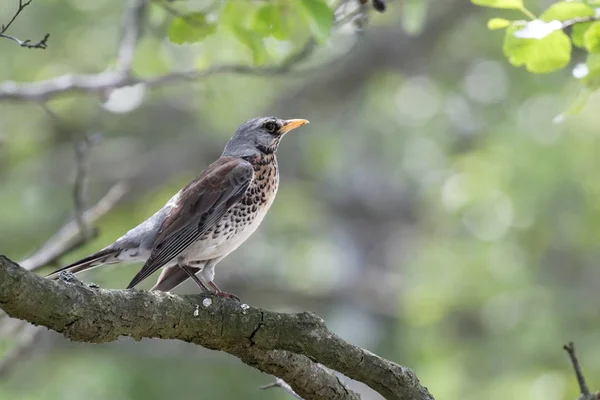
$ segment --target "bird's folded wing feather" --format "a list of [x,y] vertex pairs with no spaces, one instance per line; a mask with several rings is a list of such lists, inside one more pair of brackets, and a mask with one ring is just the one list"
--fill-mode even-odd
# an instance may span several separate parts
[[222,157],[207,168],[204,173],[183,189],[177,203],[170,216],[164,221],[156,240],[150,256],[143,267],[130,283],[128,288],[133,287],[179,255],[211,228],[226,212],[230,208],[242,198],[253,178],[254,172],[251,164],[244,160],[231,157]]

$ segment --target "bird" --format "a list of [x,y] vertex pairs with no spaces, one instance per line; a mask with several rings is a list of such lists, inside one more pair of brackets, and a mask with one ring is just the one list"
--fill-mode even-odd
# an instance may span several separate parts
[[101,250],[52,272],[46,278],[57,279],[63,271],[77,273],[103,265],[130,262],[144,262],[143,266],[130,282],[126,289],[132,288],[162,268],[155,285],[149,290],[172,291],[190,277],[205,292],[220,296],[238,299],[235,295],[222,291],[214,282],[215,266],[248,239],[260,224],[274,201],[279,185],[279,173],[276,152],[283,136],[287,133],[308,123],[306,119],[283,119],[275,117],[259,117],[247,121],[238,128],[225,147],[220,157],[212,163],[199,175],[167,201],[164,206],[147,219]]

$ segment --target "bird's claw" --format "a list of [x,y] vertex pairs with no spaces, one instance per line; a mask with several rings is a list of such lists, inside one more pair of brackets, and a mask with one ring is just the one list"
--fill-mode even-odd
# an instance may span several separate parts
[[212,282],[208,282],[208,286],[213,290],[214,295],[219,297],[228,298],[236,300],[241,304],[241,300],[236,295],[226,292],[222,291],[215,283],[211,281]]
[[241,301],[238,296],[235,295],[227,292],[219,291],[221,292],[218,292],[214,293],[215,296],[220,297],[233,299],[241,303]]

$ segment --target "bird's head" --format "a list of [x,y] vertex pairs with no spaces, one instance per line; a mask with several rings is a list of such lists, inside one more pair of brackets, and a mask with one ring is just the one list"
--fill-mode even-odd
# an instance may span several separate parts
[[284,134],[310,122],[304,119],[294,119],[286,120],[274,117],[260,117],[248,121],[240,126],[225,148],[223,155],[242,157],[255,154],[257,151],[266,154],[270,154],[275,152]]

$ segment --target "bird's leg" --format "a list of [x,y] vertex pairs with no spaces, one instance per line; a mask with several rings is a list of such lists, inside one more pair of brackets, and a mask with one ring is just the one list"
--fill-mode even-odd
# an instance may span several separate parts
[[213,290],[215,295],[219,297],[223,297],[230,298],[234,299],[241,303],[240,299],[236,295],[222,291],[215,283],[214,285],[215,268],[216,264],[222,259],[220,258],[216,258],[206,262],[200,274],[204,282]]
[[[179,267],[186,272],[203,291],[214,294],[215,296],[222,297],[231,298],[236,300],[241,303],[241,300],[236,295],[229,293],[225,292],[218,288],[212,281],[208,281],[208,286],[204,283],[201,280],[194,272],[190,267],[182,263],[178,263]],[[213,272],[214,268],[213,266]],[[214,276],[214,271],[213,275]]]
[[187,265],[179,264],[178,264],[181,269],[186,272],[189,276],[203,291],[207,292],[211,292],[211,291],[196,275],[193,270],[190,269]]
[[236,300],[241,303],[241,301],[238,296],[235,295],[227,292],[222,291],[213,281],[208,281],[208,286],[212,288],[215,292],[215,295],[219,297],[231,298]]

